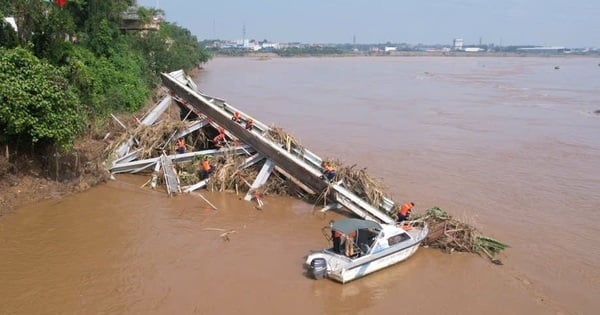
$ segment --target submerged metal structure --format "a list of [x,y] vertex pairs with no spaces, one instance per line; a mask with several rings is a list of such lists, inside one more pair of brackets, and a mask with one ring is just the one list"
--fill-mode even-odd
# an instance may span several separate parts
[[[205,186],[207,179],[188,187],[180,187],[177,175],[171,166],[171,162],[191,160],[196,156],[208,154],[217,154],[227,149],[235,154],[245,154],[249,156],[240,168],[247,167],[266,159],[258,175],[252,184],[244,199],[250,201],[256,196],[252,193],[263,185],[274,170],[292,181],[308,194],[319,194],[327,190],[331,192],[328,196],[330,204],[320,211],[345,208],[361,218],[384,223],[393,223],[394,219],[387,214],[395,207],[393,200],[384,198],[380,205],[374,206],[361,198],[357,192],[353,192],[344,186],[343,182],[330,182],[323,177],[322,160],[319,156],[304,148],[299,150],[278,142],[266,136],[271,128],[258,120],[227,103],[222,99],[201,93],[193,82],[182,70],[170,73],[163,73],[161,77],[164,86],[169,89],[170,95],[161,101],[141,123],[150,126],[166,109],[165,102],[174,101],[181,107],[188,110],[188,115],[193,112],[200,119],[177,135],[173,134],[173,139],[208,125],[222,129],[229,139],[235,139],[236,146],[228,149],[224,148],[164,156],[140,161],[136,161],[136,151],[128,152],[136,139],[129,139],[118,148],[117,157],[110,170],[114,173],[128,172],[134,173],[154,167],[156,172],[162,166],[167,190],[170,195],[183,192],[189,192]],[[249,130],[231,118],[235,112],[239,112],[245,121],[252,120],[254,127]]]

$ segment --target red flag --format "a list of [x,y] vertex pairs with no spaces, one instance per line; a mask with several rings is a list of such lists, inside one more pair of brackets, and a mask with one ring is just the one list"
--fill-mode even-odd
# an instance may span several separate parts
[[55,1],[60,8],[63,8],[66,3],[66,0],[57,0]]

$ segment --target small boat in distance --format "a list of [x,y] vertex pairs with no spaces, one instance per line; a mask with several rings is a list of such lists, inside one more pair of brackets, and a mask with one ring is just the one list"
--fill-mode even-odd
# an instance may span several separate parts
[[329,227],[323,227],[325,237],[332,242],[332,247],[308,255],[304,265],[307,273],[315,279],[329,278],[338,282],[345,283],[405,260],[416,252],[420,244],[426,237],[429,229],[424,221],[406,221],[401,224],[380,224],[373,221],[358,219],[341,219],[331,222]]

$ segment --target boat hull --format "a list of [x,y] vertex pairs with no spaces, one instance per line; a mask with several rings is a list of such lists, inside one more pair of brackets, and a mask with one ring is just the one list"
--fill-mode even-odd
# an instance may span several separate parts
[[326,268],[325,277],[341,283],[346,283],[406,260],[418,250],[422,241],[428,233],[428,229],[426,228],[420,231],[411,231],[413,236],[410,241],[404,242],[396,246],[392,246],[357,258],[351,258],[328,249],[311,254],[306,259],[305,266],[309,273],[315,278],[321,278],[323,273],[322,270],[313,270],[314,259],[323,259],[326,263]]
[[380,224],[352,219],[346,219],[342,221],[337,221],[332,224],[332,231],[342,231],[345,235],[355,230],[352,234],[358,235],[357,239],[351,238],[354,249],[359,250],[350,256],[345,255],[348,250],[340,252],[339,244],[334,243],[332,248],[313,253],[307,256],[305,267],[312,278],[319,279],[325,277],[341,283],[346,283],[393,265],[405,260],[414,254],[419,248],[421,243],[429,233],[427,224],[423,223],[418,227],[419,221],[411,221],[409,225],[404,224],[398,225]]
[[327,273],[327,277],[341,283],[346,283],[390,266],[394,265],[407,259],[415,253],[419,247],[419,243],[397,251],[388,253],[384,252],[377,255],[374,255],[378,257],[365,257],[365,261],[360,261],[360,257],[347,267],[337,270],[333,270]]

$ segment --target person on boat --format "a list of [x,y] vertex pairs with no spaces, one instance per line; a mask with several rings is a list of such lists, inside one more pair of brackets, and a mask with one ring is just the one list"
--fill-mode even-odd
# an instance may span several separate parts
[[236,111],[232,117],[232,120],[238,123],[241,123],[241,117],[240,113]]
[[338,231],[332,230],[333,249],[335,253],[341,253],[341,246],[342,233]]
[[185,151],[185,141],[183,137],[179,137],[177,141],[177,147],[176,152],[179,154],[183,154]]
[[345,247],[345,252],[346,256],[350,257],[354,256],[354,240],[356,236],[356,231],[352,231],[352,232],[347,235],[346,234]]
[[213,167],[211,166],[208,158],[205,158],[202,162],[202,170],[203,168],[202,176],[203,174],[202,179],[206,179],[209,177],[213,170]]
[[246,122],[245,130],[246,129],[250,131],[253,129],[253,121],[252,119],[248,119]]
[[400,209],[398,213],[398,223],[399,223],[408,219],[412,210],[413,209],[415,204],[412,202],[408,202],[404,204],[403,204]]
[[332,181],[335,177],[336,176],[336,172],[335,170],[330,164],[323,161],[322,163],[323,171],[323,176],[321,176],[325,178],[329,181]]

